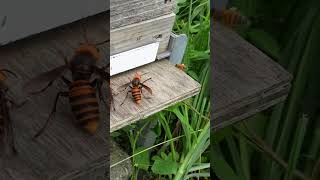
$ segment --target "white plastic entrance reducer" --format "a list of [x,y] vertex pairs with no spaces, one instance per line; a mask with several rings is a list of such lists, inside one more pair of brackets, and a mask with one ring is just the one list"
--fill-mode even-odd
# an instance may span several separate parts
[[155,61],[156,59],[159,46],[159,42],[154,43],[150,44],[140,47],[127,51],[123,52],[110,56],[110,76],[115,75],[135,68]]

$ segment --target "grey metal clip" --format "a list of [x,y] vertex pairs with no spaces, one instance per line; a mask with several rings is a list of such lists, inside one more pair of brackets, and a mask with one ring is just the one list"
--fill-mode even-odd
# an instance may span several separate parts
[[173,33],[171,33],[170,39],[168,47],[168,51],[165,52],[158,55],[157,56],[158,61],[160,59],[168,58],[169,57],[170,62],[174,64],[179,64],[182,62],[187,45],[188,41],[188,37],[184,34],[177,35]]

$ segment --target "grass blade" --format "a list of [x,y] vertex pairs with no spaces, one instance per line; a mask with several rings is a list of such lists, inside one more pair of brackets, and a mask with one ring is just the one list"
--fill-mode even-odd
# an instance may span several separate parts
[[292,180],[293,178],[293,172],[296,167],[300,154],[304,138],[306,132],[306,128],[308,123],[308,118],[303,115],[303,116],[299,121],[293,143],[292,149],[290,155],[288,166],[288,169],[285,176],[285,180]]

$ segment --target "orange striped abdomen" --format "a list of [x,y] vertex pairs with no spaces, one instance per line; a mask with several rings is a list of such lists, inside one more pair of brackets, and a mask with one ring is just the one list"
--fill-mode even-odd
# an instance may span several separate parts
[[132,95],[134,100],[136,104],[140,104],[141,102],[141,91],[139,87],[140,86],[133,86],[131,90]]
[[99,122],[100,118],[99,107],[98,101],[96,95],[96,89],[92,87],[89,81],[85,80],[79,80],[73,82],[69,89],[69,97],[72,108],[73,113],[74,113],[79,124],[88,132],[92,134],[95,133],[98,127]]

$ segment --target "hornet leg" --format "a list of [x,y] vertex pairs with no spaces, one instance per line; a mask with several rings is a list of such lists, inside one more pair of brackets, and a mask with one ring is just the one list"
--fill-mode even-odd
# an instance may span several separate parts
[[[98,92],[100,101],[101,101],[106,105],[104,106],[109,107],[109,104],[105,101],[102,90],[103,81],[102,81],[99,79],[95,79],[91,84],[98,89]],[[115,108],[113,102],[112,90],[111,89],[109,85],[110,96],[111,100],[111,104],[113,105],[113,110],[115,110]]]
[[27,103],[29,101],[27,100],[26,100],[20,103],[16,103],[16,102],[11,99],[13,98],[8,97],[10,98],[6,98],[6,101],[10,103],[12,107],[12,108],[16,108],[17,109],[21,107]]
[[50,114],[50,115],[45,124],[38,132],[34,137],[35,138],[39,137],[43,132],[45,130],[49,123],[52,118],[52,117],[56,111],[57,103],[60,97],[60,96],[67,97],[69,95],[68,92],[59,92],[56,97],[55,101],[54,106]]
[[44,88],[38,91],[37,91],[30,93],[34,95],[39,94],[43,92],[49,88],[53,83],[55,81],[50,81]]
[[123,105],[128,96],[131,91],[132,90],[128,91],[125,98],[121,104],[119,105],[122,106]]
[[15,154],[17,154],[17,151],[15,145],[15,140],[13,130],[13,124],[9,116],[8,120],[8,124],[10,131],[11,136],[9,137],[11,137],[10,140],[10,145],[12,149],[12,152]]
[[[6,111],[7,117],[7,123],[8,133],[7,131],[8,142],[11,147],[13,153],[16,154],[17,154],[17,151],[15,147],[15,143],[13,129],[13,124],[11,119],[9,110],[7,109],[6,108],[7,113]],[[13,101],[13,100],[6,98],[5,97],[5,101],[8,103],[10,103],[15,106],[20,106]]]
[[142,82],[142,84],[152,79],[153,78],[148,78],[148,79]]
[[66,85],[69,86],[71,85],[71,81],[69,80],[64,76],[61,77],[61,78]]
[[[17,150],[16,150],[14,137],[13,128],[13,124],[11,119],[10,116],[9,110],[7,109],[6,111],[8,112],[6,113],[8,117],[7,118],[7,123],[8,133],[7,131],[8,142],[10,145],[13,153],[16,154],[17,154]],[[6,99],[4,100],[8,101],[10,100]]]

